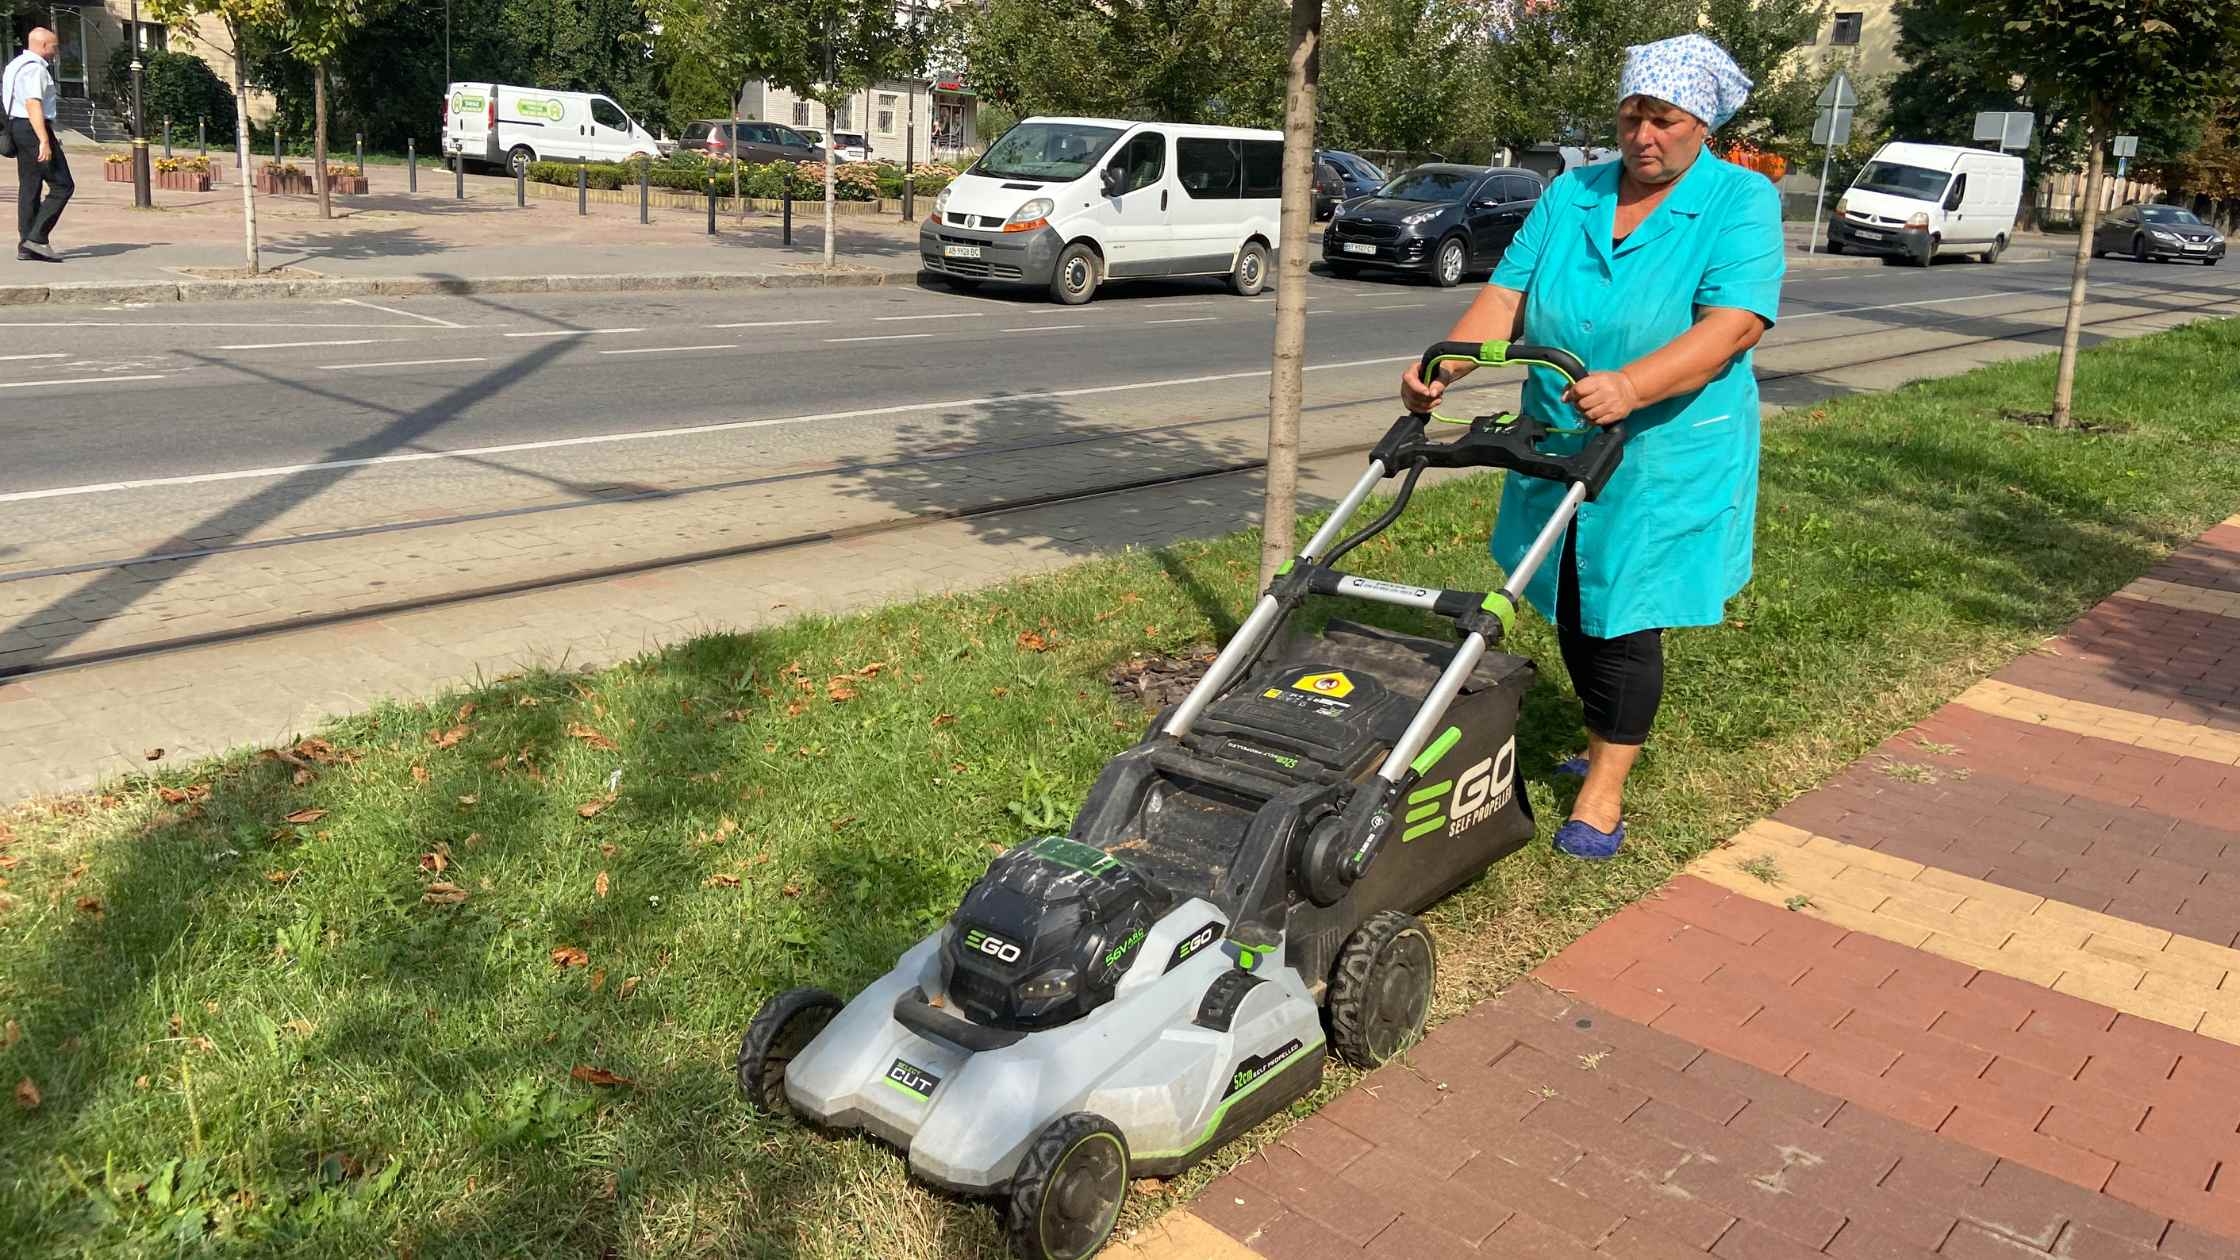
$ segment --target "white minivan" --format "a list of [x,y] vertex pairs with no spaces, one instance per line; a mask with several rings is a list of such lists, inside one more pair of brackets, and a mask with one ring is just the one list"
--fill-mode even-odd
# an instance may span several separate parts
[[638,156],[658,156],[658,143],[616,103],[600,94],[549,90],[490,83],[452,83],[444,101],[444,152],[475,162],[506,165],[509,171],[521,171],[534,161],[619,162]]
[[1907,259],[1925,267],[1938,254],[1976,254],[1986,263],[1995,262],[2012,237],[2024,191],[2024,163],[2017,155],[1964,147],[1894,142],[1883,144],[1839,200],[1827,228],[1830,253],[1853,251]]
[[990,280],[1044,286],[1061,304],[1087,303],[1106,279],[1224,275],[1238,294],[1256,296],[1267,284],[1278,231],[1283,144],[1278,131],[1091,118],[1034,117],[1016,125],[936,196],[920,233],[922,272],[965,288]]

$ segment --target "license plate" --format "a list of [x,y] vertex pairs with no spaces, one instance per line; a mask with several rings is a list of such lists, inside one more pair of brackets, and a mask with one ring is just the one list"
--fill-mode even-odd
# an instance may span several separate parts
[[2204,252],[2209,249],[2209,245],[2205,243],[2187,243],[2183,248],[2188,251],[2195,252]]
[[1885,239],[1885,234],[1877,231],[1862,229],[1854,229],[1855,234],[1863,239],[1880,240]]
[[945,245],[943,252],[945,257],[961,259],[979,259],[982,255],[982,247],[977,245]]
[[1377,249],[1376,245],[1365,243],[1345,242],[1340,244],[1343,251],[1352,253],[1374,255]]

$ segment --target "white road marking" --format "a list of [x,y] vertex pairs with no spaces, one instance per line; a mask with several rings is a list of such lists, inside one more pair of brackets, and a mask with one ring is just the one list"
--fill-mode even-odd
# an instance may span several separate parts
[[130,375],[9,382],[0,382],[0,388],[25,388],[45,386],[60,386],[109,383],[120,381],[138,381],[164,379],[166,374]]
[[503,334],[509,338],[538,338],[588,336],[598,334],[618,334],[643,332],[642,328],[625,328],[577,329],[550,330],[531,332],[516,332]]
[[1205,306],[1215,304],[1210,300],[1188,300],[1186,301],[1166,301],[1148,304],[1138,309],[1155,310]]
[[875,317],[875,322],[892,322],[964,318],[979,318],[984,316],[985,312],[971,311],[947,312],[934,314],[907,315]]
[[42,329],[92,327],[115,328],[262,328],[367,330],[372,329],[419,329],[419,325],[385,323],[338,323],[282,321],[119,321],[72,320],[68,321],[0,321],[0,328],[33,328]]
[[704,345],[632,348],[599,351],[600,355],[629,355],[682,352],[723,350],[739,348],[738,343],[724,343]]
[[22,354],[10,355],[0,355],[0,361],[18,361],[55,359],[68,357],[66,353],[60,352],[47,353]]
[[321,365],[321,370],[335,370],[442,365],[487,362],[487,357],[463,357],[360,363]]
[[1368,308],[1373,311],[1385,311],[1423,308],[1427,303],[1409,303],[1407,304],[1381,305]]
[[467,326],[437,317],[371,303],[351,298],[338,299],[338,304],[346,304],[422,321],[441,327],[455,329],[463,328]]
[[833,320],[823,319],[805,319],[797,320],[763,321],[713,324],[703,326],[712,329],[764,328],[821,325],[831,324]]
[[931,333],[914,333],[910,334],[897,334],[824,339],[826,344],[834,344],[928,338],[937,336]]
[[1799,320],[1904,308],[2003,298],[2042,297],[2054,290],[2020,290],[1873,305],[1780,316],[1780,323],[1794,322]]
[[[439,451],[414,452],[350,459],[0,493],[0,504],[146,489],[290,476],[303,473],[453,459],[471,459],[540,450],[692,437],[762,428],[842,421],[1044,399],[1060,399],[1266,378],[1268,369],[1017,394],[897,404],[888,406],[776,418],[722,422],[703,425],[583,436]],[[1417,354],[1307,365],[1306,372],[1350,369],[1417,362]]]
[[1215,322],[1217,317],[1208,316],[1165,319],[1144,320],[1146,325],[1179,324],[1201,322]]
[[1081,329],[1091,326],[1086,324],[1060,324],[1056,325],[1039,325],[1010,328],[1000,330],[1005,333],[1020,332],[1034,332]]
[[374,344],[378,342],[398,340],[385,338],[379,339],[368,338],[270,343],[254,343],[219,345],[216,349],[230,351],[241,351]]

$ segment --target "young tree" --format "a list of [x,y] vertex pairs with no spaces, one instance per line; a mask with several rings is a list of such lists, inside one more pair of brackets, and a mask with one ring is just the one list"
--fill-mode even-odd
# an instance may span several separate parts
[[1294,553],[1295,540],[1298,433],[1303,400],[1309,240],[1313,219],[1313,175],[1323,0],[1291,0],[1279,231],[1279,275],[1271,381],[1263,518],[1263,540],[1259,580],[1263,587],[1273,580],[1277,568]]
[[2000,61],[2031,84],[2042,84],[2075,103],[2088,158],[2085,195],[2050,419],[2057,428],[2073,427],[2072,391],[2093,234],[2098,215],[2105,149],[2121,123],[2199,112],[2202,103],[2232,82],[2240,40],[2240,0],[1978,0],[1969,13],[1971,27]]
[[329,65],[351,33],[365,23],[367,0],[275,0],[278,8],[279,34],[292,55],[312,70],[314,108],[313,139],[314,186],[323,219],[332,217],[327,145],[329,132],[327,85]]
[[173,26],[191,23],[198,17],[213,17],[224,33],[226,47],[219,49],[230,57],[233,69],[232,82],[235,106],[237,176],[242,195],[246,270],[253,275],[261,271],[251,161],[245,64],[254,53],[255,42],[280,24],[279,0],[150,0],[149,13],[157,20]]

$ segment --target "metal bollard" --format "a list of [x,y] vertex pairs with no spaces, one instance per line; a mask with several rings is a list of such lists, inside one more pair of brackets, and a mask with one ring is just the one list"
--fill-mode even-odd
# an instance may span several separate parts
[[277,123],[274,128],[273,137],[274,150],[273,160],[277,165],[282,159],[282,135]]
[[455,176],[455,199],[464,199],[463,169],[464,165],[463,153],[452,155],[451,160]]
[[649,209],[650,195],[650,163],[640,165],[639,191],[640,195],[640,221],[642,225],[650,223]]
[[781,183],[782,217],[782,245],[791,246],[793,242],[793,199],[791,195],[791,180],[790,173]]
[[366,176],[363,136],[361,132],[355,134],[355,151],[356,163],[360,177]]
[[706,233],[712,236],[717,234],[717,192],[714,178],[711,174],[706,180]]
[[172,132],[172,119],[166,115],[163,125],[163,151],[165,158],[173,157]]
[[579,164],[577,186],[579,207],[579,216],[587,216],[588,212],[587,191],[587,164]]
[[407,147],[408,192],[417,192],[417,173],[415,140],[408,136]]
[[517,208],[524,208],[526,196],[526,167],[522,166],[516,173],[517,181]]
[[206,118],[198,118],[198,148],[201,156],[207,158],[208,154]]

